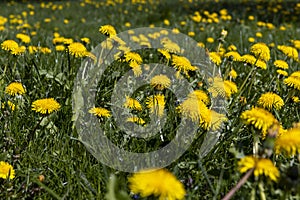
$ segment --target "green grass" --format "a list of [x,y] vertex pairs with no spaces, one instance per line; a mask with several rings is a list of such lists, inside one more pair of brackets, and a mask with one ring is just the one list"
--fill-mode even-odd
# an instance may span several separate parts
[[[72,104],[74,80],[84,58],[75,58],[65,51],[57,52],[52,41],[54,32],[58,32],[61,36],[78,41],[83,37],[90,37],[91,43],[85,46],[91,51],[107,37],[97,31],[101,25],[112,24],[119,33],[126,30],[152,25],[171,29],[175,27],[185,34],[191,31],[195,32],[194,40],[204,43],[209,52],[216,51],[222,29],[227,29],[228,35],[223,43],[224,49],[233,43],[241,55],[248,53],[251,45],[247,38],[254,37],[256,42],[275,43],[271,49],[271,58],[266,71],[257,68],[247,82],[243,90],[233,95],[228,101],[227,115],[228,119],[223,128],[219,142],[203,159],[199,159],[199,150],[206,133],[205,129],[199,129],[191,147],[177,160],[167,167],[185,186],[187,193],[186,199],[220,199],[241,180],[242,174],[238,172],[237,163],[242,156],[252,154],[253,134],[260,132],[250,126],[246,126],[239,117],[243,111],[251,108],[262,94],[269,91],[274,91],[284,99],[286,105],[279,111],[272,110],[273,114],[286,129],[292,127],[293,123],[300,122],[299,105],[290,100],[292,96],[299,96],[299,91],[285,85],[282,78],[278,78],[273,61],[277,59],[285,59],[291,67],[286,71],[290,74],[300,69],[299,61],[294,61],[284,56],[276,47],[278,45],[291,45],[290,40],[300,40],[299,17],[300,9],[295,7],[297,2],[285,2],[279,3],[282,7],[276,14],[271,11],[277,6],[276,1],[249,2],[221,1],[219,3],[202,1],[166,1],[143,4],[126,2],[97,6],[101,0],[83,4],[84,1],[37,1],[9,1],[0,3],[0,15],[8,19],[4,26],[6,30],[0,31],[0,42],[11,38],[21,44],[15,35],[22,31],[32,37],[29,45],[51,48],[52,52],[48,54],[36,53],[31,55],[26,51],[23,55],[15,56],[4,50],[0,49],[0,103],[11,101],[18,107],[13,111],[6,105],[0,110],[0,160],[10,163],[16,171],[16,177],[12,180],[0,179],[0,199],[106,199],[112,199],[115,194],[117,199],[133,199],[127,184],[127,177],[132,174],[113,169],[102,164],[86,149],[74,127]],[[292,166],[299,171],[299,160],[297,156],[290,158],[280,154],[270,156],[280,170],[282,178],[277,184],[262,176],[257,181],[253,175],[235,194],[234,199],[248,199],[252,197],[262,198],[262,193],[258,188],[259,183],[264,183],[266,199],[299,199],[299,174],[295,179],[287,170]],[[171,115],[163,132],[166,141],[162,143],[159,136],[146,140],[131,139],[126,142],[121,131],[109,127],[116,125],[112,119],[103,120],[103,127],[107,130],[109,138],[116,143],[136,152],[143,152],[163,146],[174,137],[175,126],[180,118],[174,110],[174,105],[167,105]],[[122,73],[130,68],[124,64],[116,62],[105,74],[99,85],[97,100],[98,106],[109,106],[105,102],[109,101],[113,84],[122,75],[110,77],[113,72],[118,70]],[[45,117],[33,111],[30,106],[34,100],[53,97],[61,104],[61,109]],[[204,10],[218,13],[225,7],[233,19],[226,21],[221,20],[217,23],[196,23],[190,19],[196,10],[203,16]],[[234,81],[239,89],[252,69],[239,62],[233,62],[223,59],[220,68],[223,76],[231,66],[237,71],[238,76]],[[26,94],[19,98],[13,97],[5,93],[6,86],[13,81],[21,81],[26,88]],[[158,55],[150,58],[151,50],[140,53],[145,61],[167,63]],[[18,25],[9,20],[11,16],[31,25],[32,29],[17,29]],[[142,99],[147,96],[145,91],[152,92],[150,87],[145,87],[133,95]],[[273,29],[257,26],[258,21],[271,23],[276,27]],[[205,40],[209,37],[214,37],[215,43],[209,43]],[[140,116],[147,118],[150,111],[145,110]],[[241,103],[239,96],[246,97],[247,103]],[[248,15],[254,15],[255,21],[248,20]],[[255,36],[256,32],[261,32],[263,37],[259,38]],[[193,74],[191,80],[203,78]],[[165,98],[175,99],[170,92]],[[290,187],[284,185],[292,184],[292,180],[298,184]],[[169,20],[170,26],[163,24],[165,19]],[[288,29],[284,32],[278,28],[284,26]],[[44,18],[51,18],[51,22],[45,23]],[[45,180],[41,182],[38,177],[44,175]],[[264,140],[261,140],[261,149],[264,150]],[[132,27],[126,27],[125,22],[130,22]],[[68,19],[69,23],[64,25],[64,19]],[[29,15],[30,10],[34,10],[34,15]],[[27,16],[22,16],[23,11],[27,11]],[[61,5],[62,9],[51,9]],[[29,3],[34,9],[28,8]],[[180,25],[183,21],[187,25]],[[145,100],[141,102],[145,107]]]

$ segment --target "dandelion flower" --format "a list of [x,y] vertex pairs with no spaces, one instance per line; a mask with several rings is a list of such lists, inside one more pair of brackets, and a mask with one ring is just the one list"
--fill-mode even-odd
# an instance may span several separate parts
[[140,125],[144,125],[145,123],[145,122],[142,118],[134,116],[132,117],[126,118],[128,119],[125,121],[130,122],[136,123]]
[[166,88],[169,88],[171,84],[171,80],[165,75],[159,74],[161,75],[157,75],[153,77],[150,81],[150,85],[154,88],[159,89],[157,90],[162,90]]
[[139,111],[143,110],[142,109],[142,107],[139,101],[135,99],[131,98],[127,96],[126,95],[126,100],[124,104],[125,107],[131,109]]
[[1,45],[2,49],[7,51],[11,51],[19,47],[18,43],[13,40],[6,40],[2,42]]
[[281,109],[281,108],[284,104],[284,102],[282,98],[278,95],[274,93],[270,92],[267,92],[267,93],[260,95],[262,96],[258,99],[257,104],[262,107],[267,109],[270,110],[274,107],[277,110]]
[[114,27],[111,25],[104,25],[99,28],[99,32],[107,36],[112,37],[110,36],[114,36],[116,35],[116,31]]
[[142,70],[140,64],[139,64],[135,61],[130,61],[129,64],[130,68],[131,67],[133,71],[135,76],[137,77],[141,75],[142,74]]
[[296,96],[293,96],[292,99],[294,103],[299,103],[300,102],[300,98]]
[[186,57],[182,56],[172,55],[172,64],[179,72],[179,74],[182,70],[183,72],[186,76],[190,76],[188,74],[189,71],[195,71],[197,69],[194,65],[193,67],[190,62]]
[[287,154],[288,156],[292,156],[297,154],[295,153],[300,153],[300,129],[299,127],[295,127],[288,130],[284,133],[280,135],[276,138],[275,145],[275,151],[277,154],[282,152]]
[[230,73],[229,71],[229,76],[233,78],[234,80],[237,76],[237,72],[233,69],[231,69]]
[[15,172],[13,168],[9,163],[2,161],[0,161],[0,178],[5,179],[10,178],[8,179],[13,179],[15,176]]
[[234,61],[239,61],[241,57],[239,53],[234,51],[229,51],[231,52],[227,52],[224,56],[225,57],[233,60]]
[[160,169],[156,170],[143,170],[135,174],[128,179],[130,191],[136,194],[140,194],[142,197],[146,197],[152,195],[159,197],[159,200],[179,200],[184,199],[186,192],[182,183],[171,173],[165,169]]
[[237,93],[238,91],[236,84],[234,82],[227,80],[224,81],[224,85],[225,93],[227,98],[230,98],[232,94]]
[[277,67],[283,69],[288,69],[289,67],[287,62],[283,60],[275,60],[273,64]]
[[156,95],[154,95],[147,97],[146,103],[148,108],[150,109],[150,113],[153,113],[160,117],[164,114],[165,103],[165,99],[164,95],[160,94]]
[[170,54],[167,50],[161,49],[156,50],[161,53],[167,60],[170,60],[171,59],[171,55]]
[[240,57],[240,61],[243,62],[247,63],[251,65],[254,65],[257,59],[252,55],[248,54],[246,54]]
[[16,38],[20,39],[22,42],[27,44],[30,43],[31,40],[29,36],[25,34],[21,33],[18,33],[16,36]]
[[268,46],[264,43],[257,43],[253,45],[252,45],[250,49],[250,52],[254,54],[256,57],[257,58],[265,61],[266,62],[270,60],[270,50]]
[[71,43],[68,47],[69,53],[77,58],[78,57],[83,57],[87,56],[88,52],[86,48],[83,44],[78,42],[73,42],[75,43]]
[[21,95],[25,94],[25,90],[22,84],[18,82],[12,82],[14,83],[10,83],[5,89],[5,92],[10,95],[12,96]]
[[32,110],[33,110],[39,113],[44,114],[49,114],[60,109],[61,106],[60,105],[54,98],[43,98],[45,99],[40,99],[33,102],[32,105]]
[[282,45],[278,45],[277,48],[278,49],[284,54],[288,57],[292,58],[297,61],[298,59],[298,52],[296,48],[290,46]]
[[192,98],[193,100],[193,98],[203,102],[206,105],[208,105],[210,102],[209,96],[202,90],[195,90],[191,92],[188,96],[188,98]]
[[23,54],[26,50],[26,47],[24,46],[19,46],[19,47],[12,50],[11,49],[11,54],[15,55],[19,55]]
[[110,111],[104,108],[100,107],[93,107],[95,108],[91,108],[89,111],[89,113],[96,115],[94,116],[103,117],[110,117],[111,115]]
[[254,107],[249,110],[244,111],[240,116],[243,121],[244,119],[244,123],[247,124],[252,125],[256,128],[262,131],[262,137],[265,138],[267,131],[274,123],[278,123],[278,122],[274,116],[271,113],[264,109],[262,108]]
[[[222,79],[223,78],[218,77],[215,77],[209,81],[213,81],[212,82],[209,87],[208,90],[214,98],[218,96],[223,97],[227,96],[226,95],[225,87],[224,82]],[[231,90],[227,91],[227,92],[231,92],[229,91]]]
[[295,71],[297,72],[293,72],[289,77],[284,80],[284,83],[289,86],[291,87],[295,87],[293,88],[300,90],[300,71]]
[[163,44],[163,49],[171,53],[180,53],[181,51],[181,50],[178,44],[172,41],[168,38],[163,38],[161,41],[162,46]]
[[287,72],[283,70],[279,70],[281,69],[277,70],[276,69],[277,74],[284,76],[288,76],[288,72]]
[[134,52],[126,52],[124,56],[125,57],[125,61],[128,62],[136,62],[137,64],[141,64],[143,61],[141,57],[138,53]]
[[274,181],[277,181],[280,175],[279,171],[274,165],[270,159],[264,158],[258,158],[251,156],[246,156],[243,158],[238,162],[239,170],[242,173],[246,172],[251,169],[254,169],[254,176],[258,177],[260,175],[264,175]]
[[216,52],[210,52],[209,55],[210,58],[213,63],[217,65],[220,65],[222,61],[221,58],[220,54]]

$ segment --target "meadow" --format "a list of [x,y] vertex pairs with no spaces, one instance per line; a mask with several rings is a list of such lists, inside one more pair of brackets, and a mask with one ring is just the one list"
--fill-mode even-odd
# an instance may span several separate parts
[[[300,115],[300,5],[297,1],[265,0],[214,1],[196,0],[157,1],[153,0],[112,0],[36,1],[0,1],[0,132],[0,199],[107,199],[111,200],[144,199],[174,200],[179,199],[300,199]],[[190,123],[197,127],[191,143],[177,159],[162,168],[131,172],[103,164],[99,158],[101,154],[109,153],[110,149],[93,149],[93,144],[98,136],[84,135],[86,128],[95,125],[90,121],[78,121],[84,106],[82,102],[90,88],[89,84],[77,86],[83,64],[92,63],[101,66],[109,58],[98,54],[99,47],[114,59],[98,80],[93,107],[85,107],[88,119],[93,118],[115,145],[128,151],[142,153],[155,151],[167,145],[181,134],[187,137],[192,130],[178,128],[181,123]],[[124,79],[124,89],[146,73],[151,78],[150,83],[131,91],[131,96],[120,95],[124,100],[112,101],[115,86],[129,70],[133,73],[131,79]],[[148,138],[138,138],[119,129],[118,118],[125,117],[120,120],[128,127],[163,127]],[[203,61],[202,65],[195,65],[189,55],[183,54],[182,41],[173,40],[178,34],[183,38],[192,38],[199,51],[199,59]],[[192,89],[182,100],[171,89],[173,83],[186,84]],[[176,71],[173,77],[163,76],[152,63],[158,63]],[[215,69],[208,77],[201,72],[203,65]],[[137,28],[158,28],[152,34],[139,32]],[[117,103],[123,107],[117,117],[111,108]],[[144,48],[132,51],[129,44],[136,43]],[[123,32],[130,36],[127,42],[117,35]],[[223,109],[214,109],[216,100],[221,100]],[[161,48],[152,48],[152,43],[159,41]],[[112,156],[108,160],[123,159]]]

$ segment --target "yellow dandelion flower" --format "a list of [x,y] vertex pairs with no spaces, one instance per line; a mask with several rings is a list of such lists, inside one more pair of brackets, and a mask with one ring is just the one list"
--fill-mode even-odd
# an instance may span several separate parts
[[207,105],[210,103],[210,99],[208,95],[202,90],[193,90],[189,95],[188,93],[188,98],[194,99],[193,98],[203,102],[206,106]]
[[264,109],[262,108],[254,107],[249,110],[244,111],[241,115],[240,118],[245,121],[244,122],[245,124],[252,125],[256,128],[262,131],[262,137],[265,138],[267,131],[273,124],[278,123],[278,122],[274,116],[271,113]]
[[273,64],[277,67],[283,69],[288,69],[289,67],[287,62],[283,60],[275,60]]
[[284,80],[284,83],[289,86],[291,87],[295,87],[293,88],[300,90],[300,71],[295,71],[297,72],[293,72],[289,77]]
[[45,99],[40,99],[33,102],[32,105],[32,110],[42,114],[49,114],[60,109],[61,106],[60,105],[54,98],[43,98]]
[[70,54],[76,57],[76,58],[79,57],[83,57],[87,56],[88,52],[86,48],[83,44],[78,42],[73,42],[75,43],[71,43],[68,47],[69,54]]
[[284,76],[288,76],[288,72],[287,72],[283,70],[279,70],[281,69],[275,71],[280,75]]
[[127,96],[126,95],[126,100],[124,104],[125,107],[131,109],[141,111],[142,109],[142,107],[139,101],[135,99],[131,98]]
[[12,166],[12,165],[9,164],[9,163],[2,161],[0,161],[0,178],[5,179],[13,179],[15,176],[15,172]]
[[280,175],[279,171],[274,165],[270,159],[264,158],[258,158],[251,156],[246,156],[243,158],[238,162],[239,170],[242,173],[246,172],[251,169],[254,169],[254,176],[259,177],[257,176],[264,175],[274,181],[277,181]]
[[255,38],[251,37],[249,37],[248,40],[248,42],[252,43],[255,42]]
[[171,173],[165,169],[159,169],[155,170],[143,170],[139,172],[134,174],[128,178],[129,185],[130,191],[136,194],[140,194],[142,197],[146,197],[152,195],[159,197],[159,200],[180,200],[184,199],[186,192],[182,183]]
[[51,49],[50,49],[47,47],[40,47],[42,48],[38,48],[40,49],[38,50],[44,54],[48,54],[52,52]]
[[227,80],[225,80],[224,83],[224,87],[227,99],[228,98],[230,98],[232,94],[237,93],[238,90],[236,84],[234,82]]
[[65,50],[65,46],[63,45],[56,45],[55,48],[56,51],[64,51]]
[[161,41],[162,46],[163,44],[163,49],[171,53],[180,53],[181,51],[181,50],[178,44],[172,41],[168,38],[163,38]]
[[257,43],[253,45],[252,45],[250,49],[250,52],[254,54],[258,60],[259,59],[264,60],[265,62],[270,60],[270,50],[268,46],[264,43]]
[[[226,95],[225,87],[224,82],[222,79],[223,78],[217,77],[212,78],[214,79],[209,79],[209,81],[213,81],[212,82],[209,87],[208,90],[214,98],[218,96],[223,97],[227,96]],[[229,92],[228,90],[227,92]]]
[[227,49],[230,51],[237,51],[237,47],[235,45],[231,44]]
[[246,54],[240,57],[240,61],[243,62],[247,63],[251,65],[254,65],[257,59],[252,55],[248,54]]
[[27,35],[22,33],[18,33],[16,36],[16,38],[20,39],[22,42],[27,44],[30,43],[31,39],[30,40],[30,36]]
[[21,83],[17,82],[12,82],[14,83],[10,83],[5,89],[5,92],[10,95],[12,96],[21,95],[25,94],[25,89]]
[[19,46],[19,47],[12,50],[11,49],[11,54],[15,55],[19,55],[23,54],[26,50],[26,47],[24,46]]
[[93,107],[95,108],[91,108],[89,111],[89,113],[90,113],[96,116],[101,117],[109,117],[111,116],[111,112],[108,110],[104,108],[100,107]]
[[299,103],[300,102],[300,98],[296,96],[293,96],[292,99],[294,103]]
[[240,61],[241,57],[239,53],[234,51],[229,51],[231,52],[228,52],[223,56],[230,59],[234,61]]
[[165,75],[159,74],[161,75],[157,75],[153,77],[150,81],[150,85],[154,88],[160,90],[162,90],[166,88],[169,88],[171,84],[171,80]]
[[7,104],[12,111],[14,111],[16,109],[16,105],[10,101],[8,99]]
[[132,117],[130,117],[126,119],[127,122],[131,122],[136,123],[140,125],[144,125],[145,123],[145,122],[142,118],[134,116]]
[[188,98],[182,102],[178,108],[179,112],[181,113],[183,117],[188,118],[195,122],[199,122],[208,121],[210,120],[203,120],[203,118],[211,117],[209,116],[210,112],[208,108],[203,101],[201,101],[196,98]]
[[167,60],[170,60],[171,59],[171,55],[170,54],[167,50],[161,49],[156,50],[163,55]]
[[134,52],[126,52],[124,55],[126,63],[127,62],[136,62],[137,64],[141,64],[143,61],[141,57],[138,53]]
[[205,40],[209,43],[213,43],[214,42],[214,38],[210,37],[209,37]]
[[194,65],[193,67],[190,62],[186,57],[182,56],[172,55],[172,64],[179,72],[179,74],[182,70],[183,72],[186,76],[190,76],[188,74],[189,71],[195,71],[197,69]]
[[290,46],[282,45],[278,45],[277,48],[279,50],[288,57],[292,58],[297,61],[298,59],[298,52],[296,48]]
[[233,78],[234,80],[237,76],[237,72],[233,69],[231,69],[230,73],[229,71],[229,76]]
[[1,45],[2,49],[7,51],[11,51],[19,47],[18,43],[13,40],[6,40],[2,42]]
[[139,65],[136,61],[133,61],[129,62],[129,64],[130,68],[131,67],[133,71],[135,76],[137,77],[141,75],[142,73],[142,69],[140,65],[140,63]]
[[209,56],[212,62],[216,64],[216,65],[220,65],[222,61],[221,58],[220,54],[216,52],[211,52],[210,51]]
[[260,98],[258,99],[257,104],[260,106],[269,110],[273,110],[271,109],[273,108],[277,110],[281,109],[284,104],[284,102],[282,98],[278,95],[272,92],[268,92],[263,94],[262,94]]
[[99,28],[99,32],[107,36],[112,37],[110,36],[115,36],[117,34],[115,28],[111,25],[104,25]]
[[275,144],[275,152],[278,154],[282,152],[289,156],[292,156],[297,154],[295,153],[300,153],[300,127],[295,127],[288,130],[284,133],[280,134],[276,139]]
[[165,104],[165,99],[164,95],[160,94],[156,95],[154,95],[147,97],[146,103],[148,108],[150,109],[150,113],[156,114],[156,115],[160,117],[163,116],[164,112]]
[[84,37],[80,39],[83,43],[88,44],[90,44],[90,39],[86,37]]

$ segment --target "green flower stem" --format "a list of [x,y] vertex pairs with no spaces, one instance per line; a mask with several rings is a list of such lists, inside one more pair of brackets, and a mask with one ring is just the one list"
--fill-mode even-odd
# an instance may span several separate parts
[[253,153],[254,157],[257,157],[258,156],[259,144],[259,137],[255,132],[253,135]]
[[260,199],[262,200],[266,200],[266,196],[264,190],[263,182],[261,180],[258,185],[258,186],[260,193]]

